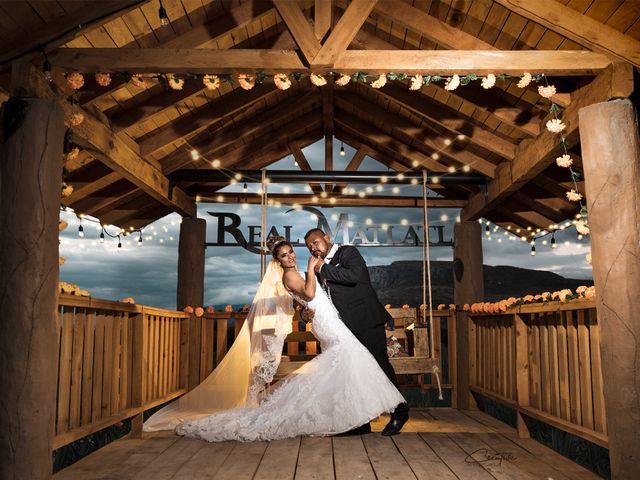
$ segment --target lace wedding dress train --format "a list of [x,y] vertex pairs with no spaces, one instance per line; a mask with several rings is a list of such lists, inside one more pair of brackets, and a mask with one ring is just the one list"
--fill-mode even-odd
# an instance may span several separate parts
[[179,424],[175,429],[178,434],[214,442],[230,440],[247,441],[283,439],[300,435],[311,436],[331,435],[347,431],[363,424],[383,413],[392,411],[404,398],[383,372],[371,354],[355,337],[340,319],[336,310],[324,291],[318,286],[315,297],[308,306],[315,311],[312,331],[321,344],[322,353],[276,384],[269,395],[256,408],[238,408],[221,412]]

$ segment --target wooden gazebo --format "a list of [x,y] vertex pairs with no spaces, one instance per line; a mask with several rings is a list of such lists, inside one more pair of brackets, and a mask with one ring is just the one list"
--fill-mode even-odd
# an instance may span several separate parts
[[[56,371],[60,356],[58,309],[58,221],[60,204],[131,232],[175,211],[182,215],[177,306],[203,305],[205,221],[196,217],[196,201],[240,202],[240,195],[219,193],[230,182],[221,180],[220,171],[240,174],[265,168],[292,153],[303,176],[312,170],[301,149],[324,138],[326,165],[308,195],[271,195],[285,205],[422,207],[422,198],[371,194],[366,197],[350,194],[345,181],[332,180],[334,142],[342,142],[356,150],[345,171],[356,172],[366,155],[386,165],[394,174],[427,171],[431,177],[429,206],[461,207],[461,222],[455,226],[455,256],[465,268],[455,279],[457,305],[483,301],[480,217],[527,239],[587,213],[566,195],[571,190],[586,197],[597,299],[597,333],[581,336],[587,325],[596,333],[596,302],[583,306],[591,323],[577,313],[575,338],[563,314],[576,308],[514,311],[503,361],[514,361],[504,387],[482,382],[482,368],[497,369],[497,363],[476,364],[493,340],[483,335],[490,320],[457,313],[456,329],[455,401],[458,409],[475,409],[474,395],[484,394],[517,406],[520,435],[526,435],[524,416],[530,415],[609,448],[613,479],[638,478],[640,440],[638,350],[640,327],[632,293],[640,283],[639,149],[634,79],[640,60],[640,10],[634,0],[413,0],[174,0],[52,1],[28,0],[0,2],[0,102],[4,102],[0,200],[0,317],[6,326],[0,342],[1,361],[0,470],[2,478],[49,478],[56,419]],[[588,376],[590,385],[572,384],[568,396],[584,387],[582,409],[600,409],[592,420],[561,411],[562,389],[540,392],[532,370],[544,371],[545,348],[538,357],[525,338],[555,338],[558,329],[539,325],[551,310],[564,319],[569,342],[591,350],[590,372],[579,370],[586,359],[569,348],[568,362],[582,382]],[[180,394],[199,380],[188,349],[176,356],[174,389],[161,400]],[[142,414],[145,391],[131,387],[116,420]],[[117,309],[119,318],[163,314],[135,306]],[[114,305],[66,300],[70,307],[104,312]],[[555,161],[565,153],[573,160],[570,172]],[[565,124],[558,134],[545,126],[553,119]],[[260,195],[242,195],[242,201],[261,203]],[[83,86],[74,85],[72,72],[83,74]],[[74,187],[70,195],[61,197],[61,183]]]

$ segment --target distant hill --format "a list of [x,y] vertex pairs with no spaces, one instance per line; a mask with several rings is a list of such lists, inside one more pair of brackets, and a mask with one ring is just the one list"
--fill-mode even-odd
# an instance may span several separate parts
[[[589,286],[593,284],[593,280],[577,279],[568,279],[554,273],[508,266],[483,266],[485,296],[485,301],[496,301],[512,296],[517,297],[568,288],[572,290],[581,285]],[[422,304],[422,261],[399,261],[387,266],[368,267],[372,282],[382,303],[397,306],[405,304],[416,306]],[[453,261],[433,261],[431,266],[433,305],[453,303]]]

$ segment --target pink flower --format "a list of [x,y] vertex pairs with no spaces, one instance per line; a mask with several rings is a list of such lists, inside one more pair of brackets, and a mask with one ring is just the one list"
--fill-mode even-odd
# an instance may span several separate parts
[[584,286],[580,286],[576,288],[576,293],[582,296],[584,296],[584,294],[588,287]]
[[237,77],[238,82],[241,88],[245,90],[251,90],[255,85],[255,78],[253,75],[245,74],[239,74]]
[[530,302],[535,299],[534,298],[533,295],[527,295],[522,299],[526,302]]
[[460,79],[458,74],[454,74],[453,76],[448,79],[445,85],[444,89],[448,91],[452,91],[456,89],[460,84]]
[[105,87],[111,84],[112,80],[110,75],[111,74],[107,73],[100,72],[95,74],[95,79],[97,84],[101,86]]
[[567,200],[574,202],[578,202],[583,198],[582,194],[581,194],[573,189],[566,193]]
[[581,219],[576,222],[576,229],[578,233],[583,235],[587,235],[591,232],[588,226],[585,221]]
[[349,75],[342,74],[335,82],[336,85],[341,86],[345,86],[350,82],[351,78]]
[[565,168],[567,168],[571,166],[573,162],[572,158],[567,154],[565,154],[561,156],[556,158],[556,162],[558,166]]
[[84,84],[84,78],[82,74],[80,72],[74,71],[66,76],[66,79],[72,89],[77,90],[81,88]]
[[420,89],[423,84],[423,79],[422,75],[418,74],[411,77],[411,81],[409,89],[413,91],[421,90]]
[[287,75],[288,74],[282,73],[278,73],[274,75],[274,83],[278,89],[282,90],[286,90],[291,87],[291,81]]
[[226,304],[224,312],[225,311],[226,312],[233,312],[233,308],[232,305],[227,305]]
[[387,78],[385,74],[381,74],[377,79],[370,84],[371,87],[374,88],[378,89],[384,86],[387,82]]
[[470,305],[468,304],[464,304],[463,307],[463,311],[469,311],[470,309]]
[[559,119],[552,119],[548,121],[547,120],[546,126],[547,130],[553,133],[559,133],[563,131],[566,127],[566,125]]
[[313,85],[318,86],[322,86],[326,85],[327,82],[325,78],[321,75],[312,73],[310,76],[310,79]]
[[555,86],[551,85],[549,86],[539,86],[538,88],[538,92],[542,97],[546,98],[550,98],[554,95],[556,94],[556,90]]
[[210,314],[215,312],[215,310],[213,306],[208,306],[206,310],[206,312]]
[[596,293],[595,286],[591,286],[586,289],[584,293],[585,298],[591,298],[595,297]]
[[454,304],[449,304],[449,310],[454,311],[456,311],[456,305]]
[[194,312],[194,311],[193,307],[189,306],[187,306],[184,308],[184,312],[190,314]]
[[518,88],[523,88],[527,87],[530,83],[532,79],[532,75],[529,73],[524,73],[517,85]]
[[489,74],[484,78],[482,79],[481,84],[482,88],[486,89],[490,89],[491,88],[495,85],[496,79],[495,75],[493,74]]
[[198,317],[202,317],[204,313],[204,311],[202,307],[196,307],[195,310],[195,315]]

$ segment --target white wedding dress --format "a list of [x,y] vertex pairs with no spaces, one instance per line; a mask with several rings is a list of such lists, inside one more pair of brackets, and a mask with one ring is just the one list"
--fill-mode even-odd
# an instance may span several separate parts
[[368,350],[360,343],[340,319],[337,311],[323,290],[318,285],[315,298],[307,305],[315,312],[312,331],[321,344],[322,353],[276,384],[264,400],[255,408],[239,408],[218,412],[205,417],[180,423],[175,429],[178,434],[214,442],[231,440],[244,441],[266,441],[299,436],[321,436],[341,433],[366,423],[383,413],[392,411],[404,398],[387,377]]

